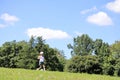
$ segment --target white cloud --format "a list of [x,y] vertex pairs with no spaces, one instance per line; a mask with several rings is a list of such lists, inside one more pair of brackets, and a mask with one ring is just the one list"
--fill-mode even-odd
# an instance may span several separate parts
[[5,14],[2,14],[0,18],[6,22],[15,22],[19,20],[16,16],[10,15],[7,13],[3,13]]
[[58,39],[69,38],[70,37],[66,32],[59,30],[53,30],[53,29],[38,27],[40,28],[31,28],[27,30],[27,33],[29,37],[34,36],[38,37],[42,36],[43,39]]
[[9,13],[5,13],[1,15],[0,16],[0,20],[1,20],[5,23],[0,24],[0,27],[5,27],[10,25],[14,25],[15,23],[16,22],[20,20],[15,16],[7,14]]
[[114,2],[110,2],[106,5],[107,9],[108,9],[114,12],[119,13],[120,13],[120,0],[115,0]]
[[89,12],[96,11],[97,11],[97,9],[95,5],[94,7],[93,7],[89,9],[84,10],[79,13],[84,14],[85,14]]
[[2,28],[6,26],[7,25],[1,24],[0,23],[0,28]]
[[112,25],[113,23],[110,17],[104,12],[99,12],[96,14],[94,14],[90,16],[88,16],[87,21],[91,23],[96,24],[102,26]]

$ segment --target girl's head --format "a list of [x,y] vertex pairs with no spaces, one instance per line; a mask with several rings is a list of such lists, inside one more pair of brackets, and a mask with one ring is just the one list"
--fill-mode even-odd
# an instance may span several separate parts
[[41,50],[40,55],[43,55],[43,52]]

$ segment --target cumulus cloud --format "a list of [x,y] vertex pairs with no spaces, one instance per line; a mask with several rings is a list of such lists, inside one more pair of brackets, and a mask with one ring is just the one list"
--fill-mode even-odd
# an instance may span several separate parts
[[106,5],[107,9],[111,10],[112,11],[118,13],[120,13],[120,0],[115,0],[112,2],[110,2]]
[[96,11],[97,11],[97,9],[95,5],[94,7],[93,7],[89,9],[84,10],[79,13],[84,14],[85,14],[89,12]]
[[1,15],[0,16],[0,20],[1,20],[5,23],[0,24],[0,27],[5,27],[9,25],[14,25],[15,22],[19,21],[19,20],[16,16],[8,14],[9,13],[5,13]]
[[60,39],[69,38],[70,37],[66,32],[59,30],[53,30],[53,29],[38,27],[40,28],[31,28],[27,30],[27,34],[29,37],[33,36],[38,37],[42,36],[43,39]]
[[102,26],[112,25],[113,23],[111,18],[104,12],[99,12],[96,14],[94,14],[90,16],[88,16],[87,21],[91,23],[96,24]]

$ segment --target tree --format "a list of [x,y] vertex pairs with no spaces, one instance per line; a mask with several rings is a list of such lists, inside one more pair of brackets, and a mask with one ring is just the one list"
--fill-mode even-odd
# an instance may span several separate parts
[[81,35],[83,36],[77,36],[77,38],[74,38],[73,41],[73,45],[69,44],[67,45],[68,47],[68,49],[72,49],[71,54],[73,55],[71,56],[79,55],[83,56],[84,55],[91,55],[93,50],[92,51],[93,45],[93,40],[86,34]]
[[16,56],[15,51],[16,41],[15,40],[11,42],[5,42],[2,46],[0,50],[0,57],[1,63],[0,61],[0,66],[5,67],[17,67],[15,65],[15,61],[14,57]]
[[[36,59],[35,58],[37,54],[36,55],[35,51],[31,50],[31,47],[30,47],[28,42],[22,41],[17,44],[17,45],[19,49],[19,52],[17,56],[17,63],[16,64],[18,68],[22,68],[31,69],[35,69],[36,67],[35,62],[36,64]],[[34,53],[34,54],[33,55],[33,53]]]
[[43,51],[44,52],[45,60],[46,69],[48,70],[55,71],[63,71],[64,67],[64,59],[65,59],[61,52],[57,49],[52,48],[47,44],[45,44],[45,40],[42,39],[42,37],[36,37],[38,38],[31,37],[29,41],[27,42],[23,40],[23,41],[16,42],[16,41],[9,42],[5,42],[0,48],[0,67],[4,67],[19,68],[31,69],[35,69],[39,66],[38,63],[39,59],[38,61],[37,56],[38,56],[40,51]]
[[45,45],[44,44],[43,49],[45,60],[45,65],[47,70],[54,71],[63,71],[64,67],[63,65],[65,64],[62,64],[60,58],[59,60],[60,56],[59,57],[58,59],[58,55],[59,51],[55,50],[57,49],[51,48],[50,49],[49,45]]
[[120,58],[120,41],[116,41],[115,43],[110,46],[110,49],[113,57],[117,58],[116,59]]
[[43,51],[43,48],[45,44],[45,40],[42,39],[42,37],[37,37],[35,41],[35,48],[38,52]]
[[67,71],[72,72],[86,73],[94,74],[92,73],[97,74],[102,74],[102,70],[101,63],[99,61],[99,57],[90,55],[86,55],[88,56],[75,56],[71,58],[69,62],[68,61],[66,68],[67,66]]
[[96,39],[94,42],[94,54],[102,56],[109,56],[110,51],[109,46],[109,44],[102,41],[102,39]]
[[120,76],[120,41],[116,41],[115,43],[110,46],[111,56],[110,54],[111,58],[110,58],[113,62],[114,60],[114,64],[113,66],[115,73],[114,71],[114,75]]
[[54,49],[57,57],[60,63],[59,66],[59,71],[63,71],[65,67],[66,61],[65,57],[64,52],[63,50],[59,50],[55,48],[56,49]]

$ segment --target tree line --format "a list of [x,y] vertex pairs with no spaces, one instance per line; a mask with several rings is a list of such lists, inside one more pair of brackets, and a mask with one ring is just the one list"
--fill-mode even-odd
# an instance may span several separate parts
[[56,71],[63,71],[64,65],[64,57],[63,52],[57,49],[52,48],[47,44],[45,44],[45,40],[42,39],[42,37],[36,37],[38,38],[31,37],[31,38],[28,42],[23,40],[23,41],[16,42],[15,40],[10,42],[5,42],[0,48],[0,67],[15,68],[20,68],[31,69],[35,69],[39,67],[38,62],[37,56],[38,56],[40,51],[43,51],[44,52],[45,62],[46,68],[47,70]]
[[65,67],[66,71],[73,72],[85,73],[94,74],[102,74],[114,76],[120,76],[120,41],[115,41],[115,43],[111,45],[110,45],[107,43],[103,42],[103,40],[102,39],[98,39],[94,40],[90,38],[87,34],[83,34],[82,36],[77,36],[77,37],[73,39],[73,44],[69,44],[67,45],[70,50],[71,48],[71,53],[72,57],[68,62]]
[[29,41],[28,42],[23,40],[23,41],[16,42],[15,40],[10,42],[5,42],[0,48],[0,67],[16,68],[35,69],[38,67],[38,63],[37,56],[38,56],[40,51],[43,51],[44,53],[46,69],[48,70],[55,71],[65,71],[79,73],[99,74],[105,75],[118,76],[120,76],[120,41],[114,41],[116,42],[110,45],[107,43],[103,42],[103,40],[102,39],[98,39],[94,40],[87,35],[88,34],[83,34],[83,35],[73,38],[73,44],[70,44],[66,45],[71,51],[71,56],[73,56],[69,59],[66,59],[64,53],[64,51],[59,50],[55,48],[51,48],[47,43],[46,45],[45,40],[42,39],[42,37],[36,37],[38,38],[31,37]]

